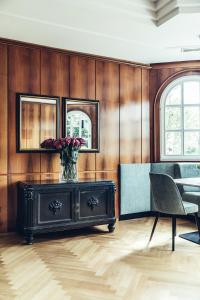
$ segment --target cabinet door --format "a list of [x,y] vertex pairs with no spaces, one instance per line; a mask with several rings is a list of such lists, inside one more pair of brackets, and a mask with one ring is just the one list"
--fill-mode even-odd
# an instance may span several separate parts
[[94,219],[98,219],[110,217],[112,213],[112,207],[113,197],[111,189],[108,187],[93,187],[89,188],[81,189],[79,191],[79,196],[78,198],[80,210],[79,213],[79,220]]
[[53,224],[58,223],[65,222],[70,222],[74,219],[73,215],[73,190],[67,189],[57,189],[51,189],[38,191],[36,194],[37,202],[37,225]]

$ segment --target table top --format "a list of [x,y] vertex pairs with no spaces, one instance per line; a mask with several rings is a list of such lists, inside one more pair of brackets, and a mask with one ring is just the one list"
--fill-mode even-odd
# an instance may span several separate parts
[[180,185],[184,185],[196,187],[200,187],[200,177],[194,177],[192,178],[186,178],[174,179],[175,183]]

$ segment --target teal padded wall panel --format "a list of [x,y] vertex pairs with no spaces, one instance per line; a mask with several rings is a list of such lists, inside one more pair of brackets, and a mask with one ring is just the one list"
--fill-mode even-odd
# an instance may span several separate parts
[[121,164],[120,167],[120,215],[122,215],[150,211],[151,207],[150,202],[150,179],[149,181],[150,164]]
[[174,171],[174,163],[152,163],[151,166],[151,172],[154,173],[161,173],[169,175],[173,178],[175,178]]

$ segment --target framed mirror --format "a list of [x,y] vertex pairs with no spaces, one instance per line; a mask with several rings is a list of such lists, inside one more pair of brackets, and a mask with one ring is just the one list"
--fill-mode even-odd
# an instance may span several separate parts
[[95,100],[75,99],[67,98],[63,98],[63,136],[69,136],[82,137],[86,142],[85,146],[81,148],[80,152],[99,152],[99,101]]
[[51,138],[59,138],[60,134],[60,102],[59,97],[53,97],[37,95],[21,94],[18,93],[16,97],[17,103],[17,119],[17,152],[43,152],[56,151],[52,149],[48,150],[40,148],[41,142],[46,139]]

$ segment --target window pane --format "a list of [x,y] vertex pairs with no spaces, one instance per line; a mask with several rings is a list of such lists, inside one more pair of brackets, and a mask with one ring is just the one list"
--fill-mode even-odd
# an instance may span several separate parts
[[176,86],[171,90],[167,96],[166,101],[166,105],[180,105],[181,103],[181,85],[178,85]]
[[187,155],[199,155],[200,153],[200,132],[185,132],[184,135],[184,154]]
[[193,107],[184,107],[184,128],[187,129],[199,129],[200,127],[200,108],[195,106]]
[[200,89],[199,82],[197,81],[188,81],[184,82],[184,104],[193,104],[200,103]]
[[173,130],[180,129],[181,127],[181,108],[175,107],[166,107],[165,114],[165,126],[166,130]]
[[166,138],[165,143],[166,141],[165,150],[166,155],[181,155],[181,132],[166,132]]

